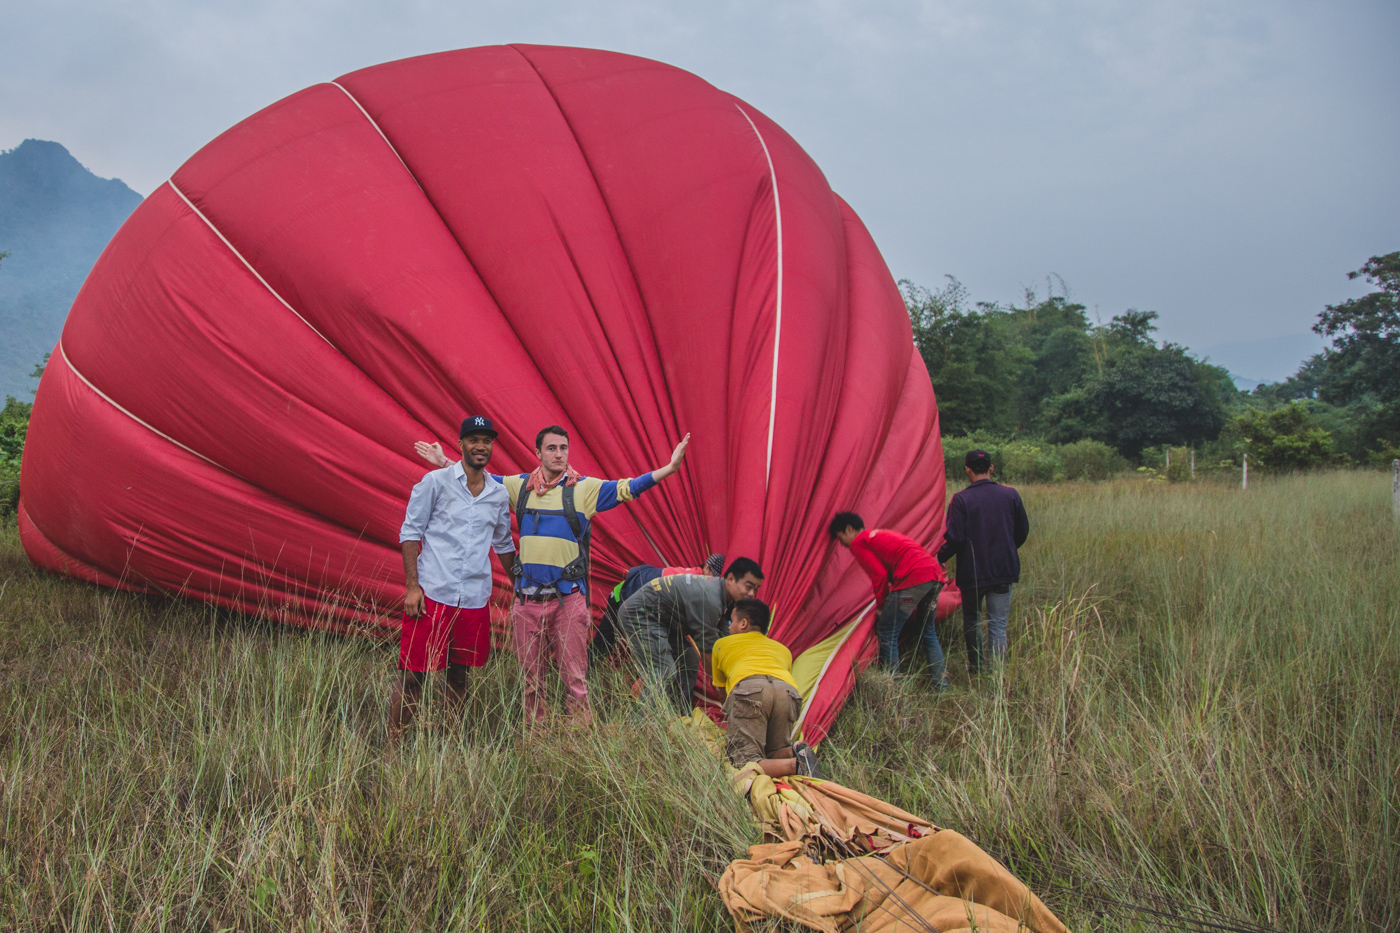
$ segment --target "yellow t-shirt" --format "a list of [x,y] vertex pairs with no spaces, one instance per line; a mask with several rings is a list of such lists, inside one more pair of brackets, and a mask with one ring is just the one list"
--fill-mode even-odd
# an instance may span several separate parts
[[780,679],[797,688],[791,672],[792,655],[786,646],[756,631],[721,637],[714,644],[712,656],[712,670],[715,684],[727,693],[743,679],[756,675],[769,675]]

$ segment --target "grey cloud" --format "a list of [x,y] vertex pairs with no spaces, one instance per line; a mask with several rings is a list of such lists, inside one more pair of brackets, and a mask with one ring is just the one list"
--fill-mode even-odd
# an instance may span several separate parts
[[804,145],[871,228],[895,274],[934,284],[945,273],[957,274],[979,298],[1009,300],[1055,271],[1106,317],[1131,305],[1161,311],[1164,336],[1198,346],[1304,332],[1323,303],[1357,292],[1343,275],[1373,253],[1400,248],[1400,188],[1393,157],[1400,148],[1400,64],[1392,51],[1400,34],[1400,11],[1392,2],[1216,2],[1177,0],[983,3],[964,0],[739,3],[617,2],[187,3],[147,0],[123,4],[63,0],[9,11],[0,45],[0,147],[32,135],[61,141],[91,168],[148,192],[203,143],[251,112],[302,87],[369,64],[448,48],[516,41],[603,47],[653,57],[688,69],[761,107]]

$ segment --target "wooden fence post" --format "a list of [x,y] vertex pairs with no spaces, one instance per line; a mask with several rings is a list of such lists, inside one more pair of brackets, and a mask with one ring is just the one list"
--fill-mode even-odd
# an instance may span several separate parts
[[1392,497],[1393,511],[1397,520],[1400,520],[1400,459],[1395,459],[1392,463]]
[[1195,466],[1195,462],[1194,449],[1191,449],[1190,454],[1190,479],[1194,482]]
[[1242,488],[1247,490],[1248,482],[1248,474],[1249,464],[1248,455],[1246,452],[1243,457],[1242,484]]

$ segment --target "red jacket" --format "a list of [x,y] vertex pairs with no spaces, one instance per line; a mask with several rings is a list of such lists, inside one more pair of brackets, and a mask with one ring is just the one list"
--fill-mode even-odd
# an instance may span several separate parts
[[853,557],[870,578],[876,600],[881,604],[889,591],[908,588],[932,581],[947,583],[948,577],[942,566],[921,546],[911,538],[898,532],[882,529],[865,529],[857,535],[850,547]]

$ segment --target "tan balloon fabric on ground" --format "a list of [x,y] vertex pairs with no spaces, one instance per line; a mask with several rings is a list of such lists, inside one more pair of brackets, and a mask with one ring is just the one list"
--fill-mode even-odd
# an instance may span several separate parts
[[931,835],[896,847],[884,857],[868,856],[818,864],[805,855],[809,843],[799,840],[751,847],[749,859],[733,861],[719,880],[719,892],[740,933],[746,933],[756,921],[779,916],[825,933],[914,931],[1012,933],[1024,928],[1039,933],[1066,933],[1066,928],[1018,879],[969,840],[952,830],[940,830]]
[[[1027,928],[1035,933],[1068,933],[1058,918],[1019,880],[972,841],[881,800],[832,782],[799,776],[771,779],[754,763],[730,772],[733,791],[746,797],[769,842],[750,848],[750,858],[732,861],[718,883],[719,892],[740,933],[749,933],[752,922],[783,917],[824,933],[960,933],[1016,933]],[[678,727],[690,730],[722,761],[724,732],[698,710]]]
[[775,840],[793,841],[801,839],[819,840],[832,854],[840,856],[883,852],[896,845],[934,832],[937,828],[931,823],[890,804],[833,782],[791,775],[776,782],[751,763],[733,774],[732,781],[737,792],[747,794],[751,809],[764,826],[766,835]]

